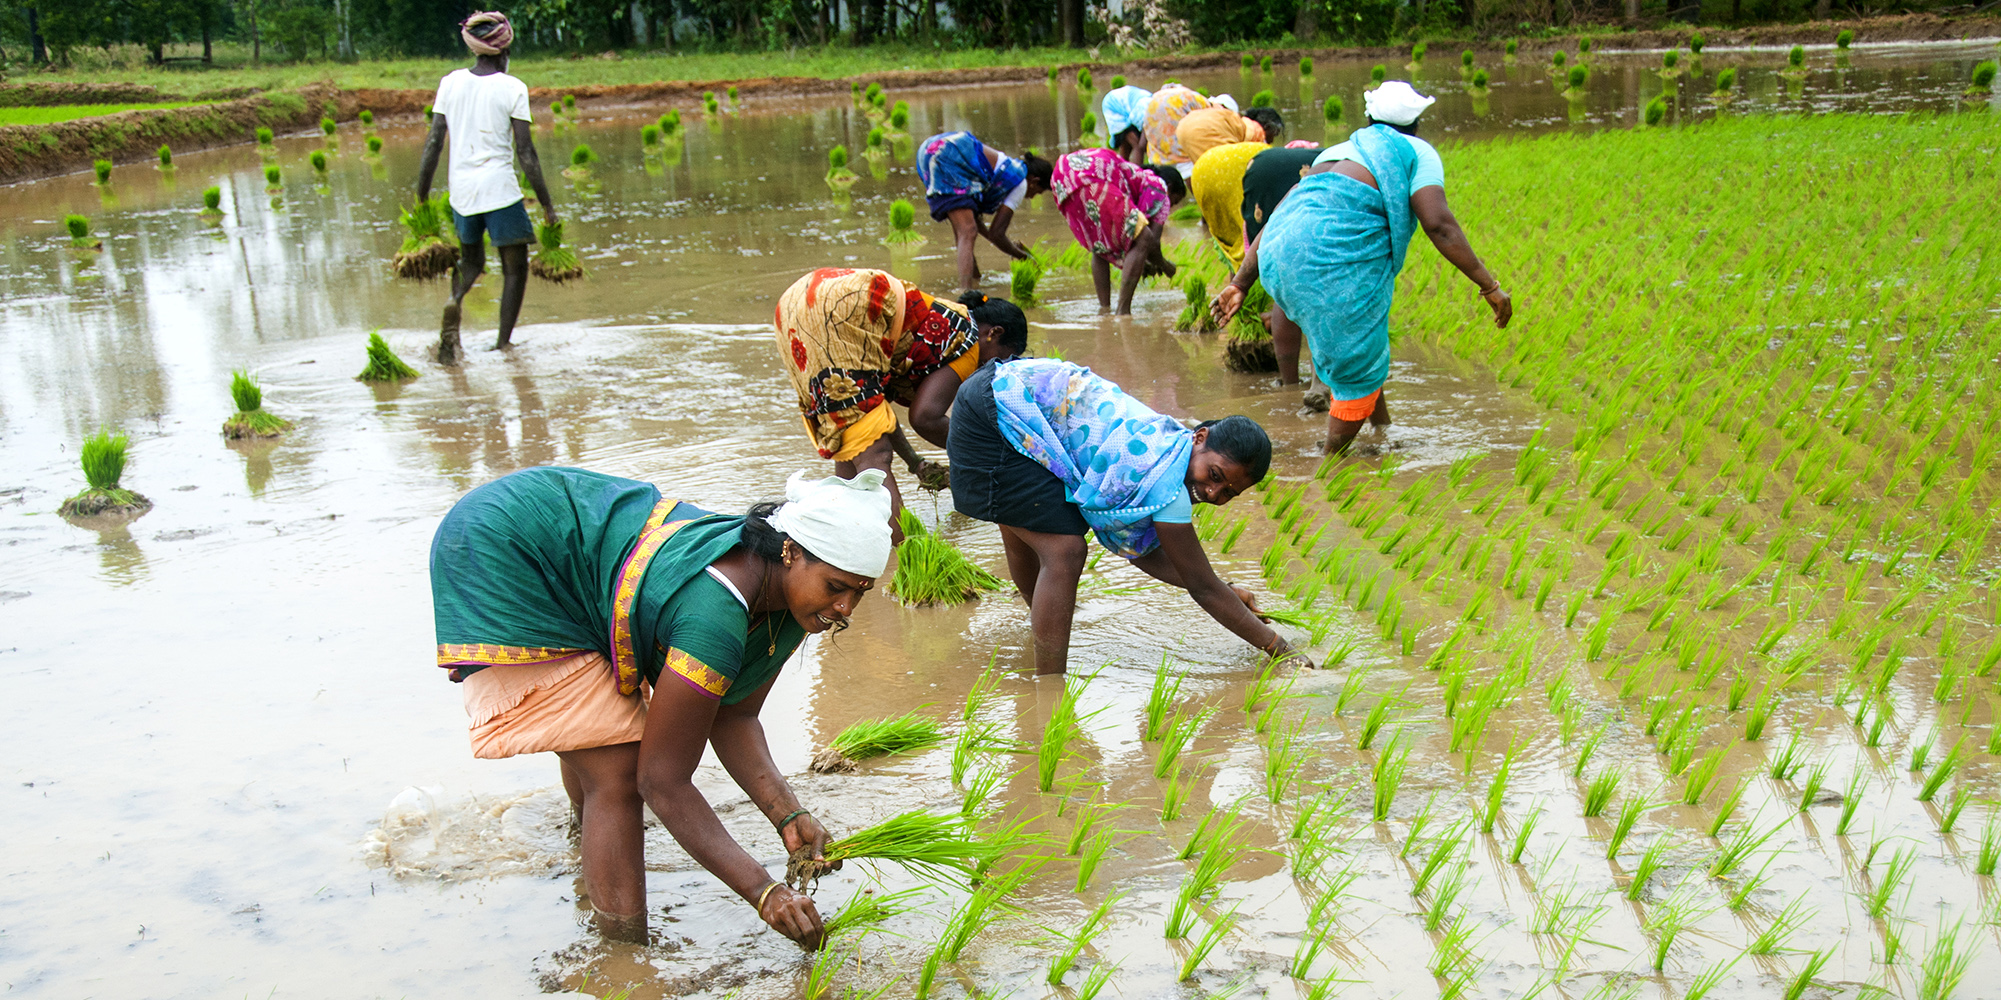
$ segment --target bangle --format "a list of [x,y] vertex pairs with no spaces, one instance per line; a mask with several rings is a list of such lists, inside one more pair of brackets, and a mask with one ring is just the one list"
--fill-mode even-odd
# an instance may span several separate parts
[[790,812],[775,824],[775,830],[782,833],[786,826],[799,817],[803,815],[810,815],[809,810],[802,808]]
[[759,896],[756,905],[757,912],[761,915],[763,906],[771,893],[783,883],[776,881],[772,881],[765,888]]
[[1496,280],[1492,285],[1481,289],[1479,293],[1483,298],[1501,290],[1501,283]]

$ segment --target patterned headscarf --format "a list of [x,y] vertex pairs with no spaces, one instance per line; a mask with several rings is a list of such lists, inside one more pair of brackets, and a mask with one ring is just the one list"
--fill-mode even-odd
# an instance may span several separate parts
[[505,53],[511,45],[515,34],[506,15],[496,11],[474,13],[461,24],[461,37],[468,48],[477,55],[496,56]]

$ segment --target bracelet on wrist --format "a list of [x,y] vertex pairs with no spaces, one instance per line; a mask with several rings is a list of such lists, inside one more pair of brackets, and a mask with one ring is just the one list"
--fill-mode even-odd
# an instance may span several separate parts
[[809,810],[803,808],[796,809],[786,815],[774,825],[776,830],[782,834],[787,825],[802,815],[810,815]]
[[1501,290],[1501,284],[1496,280],[1492,285],[1481,289],[1479,294],[1484,298],[1493,294]]
[[783,883],[774,880],[767,885],[760,894],[755,905],[757,911],[761,916],[763,907],[770,894],[776,889],[780,887]]

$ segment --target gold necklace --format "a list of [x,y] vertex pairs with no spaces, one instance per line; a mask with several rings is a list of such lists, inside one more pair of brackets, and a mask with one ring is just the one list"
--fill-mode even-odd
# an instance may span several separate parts
[[[769,627],[767,656],[775,656],[776,642],[776,634],[779,627],[776,617],[778,612],[766,611],[765,616],[765,622]],[[769,567],[767,566],[760,579],[759,591],[761,597],[768,584]],[[750,633],[754,635],[755,627],[751,627]]]

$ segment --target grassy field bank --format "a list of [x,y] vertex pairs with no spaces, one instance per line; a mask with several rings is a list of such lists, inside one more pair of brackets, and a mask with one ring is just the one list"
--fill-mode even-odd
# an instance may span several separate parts
[[163,102],[165,103],[68,105],[47,107],[24,107],[0,108],[0,125],[40,125],[71,121],[76,119],[113,114],[126,111],[171,109],[189,106],[192,102]]

